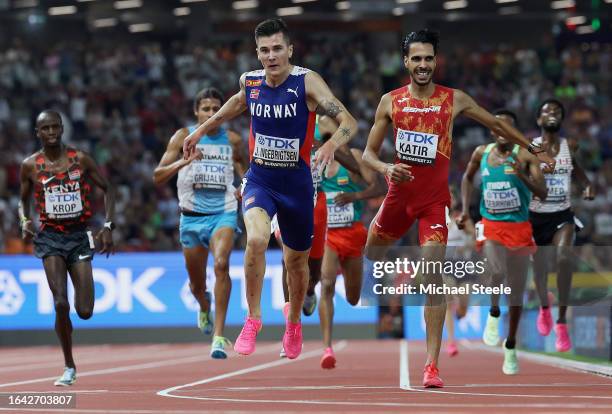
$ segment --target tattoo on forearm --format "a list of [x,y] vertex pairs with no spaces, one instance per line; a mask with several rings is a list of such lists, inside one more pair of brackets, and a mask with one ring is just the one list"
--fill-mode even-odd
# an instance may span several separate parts
[[340,127],[334,135],[332,139],[338,146],[344,145],[344,144],[348,143],[351,137],[351,132],[350,128],[344,127]]
[[343,111],[343,108],[342,108],[334,102],[331,102],[327,100],[322,100],[319,104],[316,109],[317,114],[322,115],[326,115],[334,119],[336,118],[339,113]]

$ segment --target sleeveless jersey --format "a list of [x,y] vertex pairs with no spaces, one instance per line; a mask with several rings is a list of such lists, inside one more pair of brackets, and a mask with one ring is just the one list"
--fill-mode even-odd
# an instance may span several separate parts
[[412,173],[414,180],[399,184],[389,183],[389,193],[406,198],[408,194],[419,197],[419,200],[433,201],[450,200],[448,189],[448,180],[452,141],[452,120],[454,89],[436,85],[434,92],[428,99],[421,100],[411,97],[408,85],[391,92],[392,106],[392,119],[394,131],[395,163],[405,163],[412,166]]
[[349,171],[340,164],[338,170],[334,176],[330,177],[323,176],[322,188],[325,193],[327,202],[327,224],[330,229],[336,228],[349,227],[355,222],[360,221],[363,207],[363,201],[359,200],[342,206],[339,206],[334,203],[334,199],[339,193],[343,192],[348,193],[361,191],[361,186],[356,183],[351,179]]
[[[177,184],[179,203],[180,208],[184,210],[207,214],[214,214],[237,211],[237,201],[234,194],[235,190],[233,183],[234,177],[233,152],[226,129],[221,127],[216,135],[204,135],[195,147],[203,153],[202,160],[196,160],[179,170]],[[187,128],[191,134],[197,126],[191,126]]]
[[84,227],[92,215],[90,198],[91,186],[88,181],[84,179],[82,170],[76,149],[67,147],[65,152],[69,162],[67,171],[59,173],[50,172],[44,156],[41,151],[35,158],[36,178],[34,195],[40,218],[41,230],[48,228],[62,232],[68,232],[72,228],[80,225]]
[[246,73],[245,88],[247,104],[251,117],[249,141],[250,166],[246,179],[281,193],[293,192],[306,185],[312,187],[312,179],[310,167],[310,156],[315,128],[315,113],[309,111],[306,101],[305,76],[310,70],[295,65],[287,79],[275,88],[266,85],[265,70],[258,70]]
[[[480,168],[482,180],[482,195],[480,205],[480,212],[481,216],[489,220],[495,221],[514,222],[522,222],[527,221],[529,217],[528,208],[531,197],[531,193],[527,186],[516,174],[511,166],[503,165],[493,167],[488,162],[489,155],[496,144],[490,143],[486,148],[481,161]],[[519,150],[519,146],[515,145],[512,152],[511,157],[517,157]]]
[[[539,213],[551,213],[566,210],[571,207],[571,185],[573,166],[572,159],[567,139],[560,138],[558,154],[554,158],[556,162],[555,168],[553,172],[544,174],[547,190],[547,198],[543,201],[534,197],[529,207],[530,210]],[[535,143],[542,144],[542,136],[534,139]]]

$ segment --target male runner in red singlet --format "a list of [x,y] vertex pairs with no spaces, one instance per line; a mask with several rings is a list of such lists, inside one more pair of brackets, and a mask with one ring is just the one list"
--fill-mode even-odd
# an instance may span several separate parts
[[[411,227],[416,219],[419,223],[419,242],[423,249],[425,263],[444,260],[447,237],[448,208],[450,204],[448,182],[452,137],[452,125],[455,118],[462,113],[515,143],[528,149],[550,168],[554,168],[554,160],[537,145],[531,144],[522,134],[509,124],[496,118],[480,106],[464,92],[432,83],[432,78],[436,65],[436,56],[439,39],[438,34],[427,29],[410,33],[403,41],[404,63],[409,72],[412,83],[383,95],[379,104],[363,157],[370,166],[385,176],[389,183],[389,189],[386,197],[370,227],[365,255],[372,260],[381,260],[384,256],[385,247],[392,245]],[[446,306],[443,295],[428,295],[425,310],[427,346],[427,357],[423,383],[425,387],[442,387],[444,382],[439,378],[437,366]],[[392,165],[381,161],[378,154],[389,125],[393,125],[395,154],[395,161]],[[423,275],[428,284],[442,286],[442,275],[431,272]]]
[[[69,314],[70,308],[67,293],[67,276],[69,272],[74,288],[74,306],[80,319],[90,319],[94,308],[94,285],[91,262],[94,254],[94,242],[92,234],[88,229],[88,222],[92,215],[90,194],[92,183],[102,189],[105,195],[104,202],[107,222],[97,236],[102,245],[100,253],[113,254],[113,242],[112,237],[114,209],[114,192],[107,180],[100,172],[94,160],[84,152],[64,145],[61,141],[63,127],[60,115],[56,111],[45,110],[38,115],[36,122],[36,134],[42,143],[42,148],[24,160],[21,167],[19,216],[24,240],[34,239],[35,255],[42,259],[45,272],[53,297],[56,314],[55,329],[63,351],[65,366],[63,375],[54,382],[55,386],[71,386],[76,380],[76,369],[72,353],[72,325]],[[31,214],[31,196],[33,191],[40,217],[40,230],[35,232]]]

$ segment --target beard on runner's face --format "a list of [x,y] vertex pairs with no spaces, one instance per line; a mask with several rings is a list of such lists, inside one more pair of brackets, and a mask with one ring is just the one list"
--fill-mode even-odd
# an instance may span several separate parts
[[432,81],[432,76],[433,70],[428,67],[416,67],[412,73],[412,79],[419,85],[426,85]]
[[545,131],[550,132],[557,132],[560,130],[561,126],[561,122],[558,118],[551,116],[546,118],[545,118],[542,123],[542,127]]

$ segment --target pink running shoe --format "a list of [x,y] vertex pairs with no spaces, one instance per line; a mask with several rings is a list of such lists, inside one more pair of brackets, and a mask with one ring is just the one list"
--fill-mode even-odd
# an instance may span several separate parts
[[423,385],[426,388],[443,388],[443,382],[439,376],[439,371],[433,362],[427,365],[426,365],[424,370]]
[[302,327],[301,322],[294,323],[287,321],[286,325],[286,329],[283,338],[282,342],[287,358],[291,359],[295,359],[301,354],[303,338],[302,333]]
[[234,351],[242,355],[248,355],[252,354],[255,350],[256,344],[256,338],[258,333],[262,328],[262,324],[261,320],[256,319],[249,317],[247,317],[245,324],[239,336],[236,340],[234,346]]
[[568,331],[567,324],[563,323],[557,323],[555,326],[556,341],[555,343],[557,352],[567,352],[571,349],[572,345],[570,337]]
[[456,342],[449,342],[447,345],[446,350],[447,354],[451,357],[458,355],[459,351],[458,352],[458,348],[455,343]]
[[553,326],[553,322],[550,308],[540,308],[539,313],[537,319],[537,330],[541,336],[548,336],[551,331]]
[[331,347],[327,347],[329,348],[326,348],[320,362],[321,366],[321,368],[326,369],[331,369],[335,368],[336,360],[335,355]]

